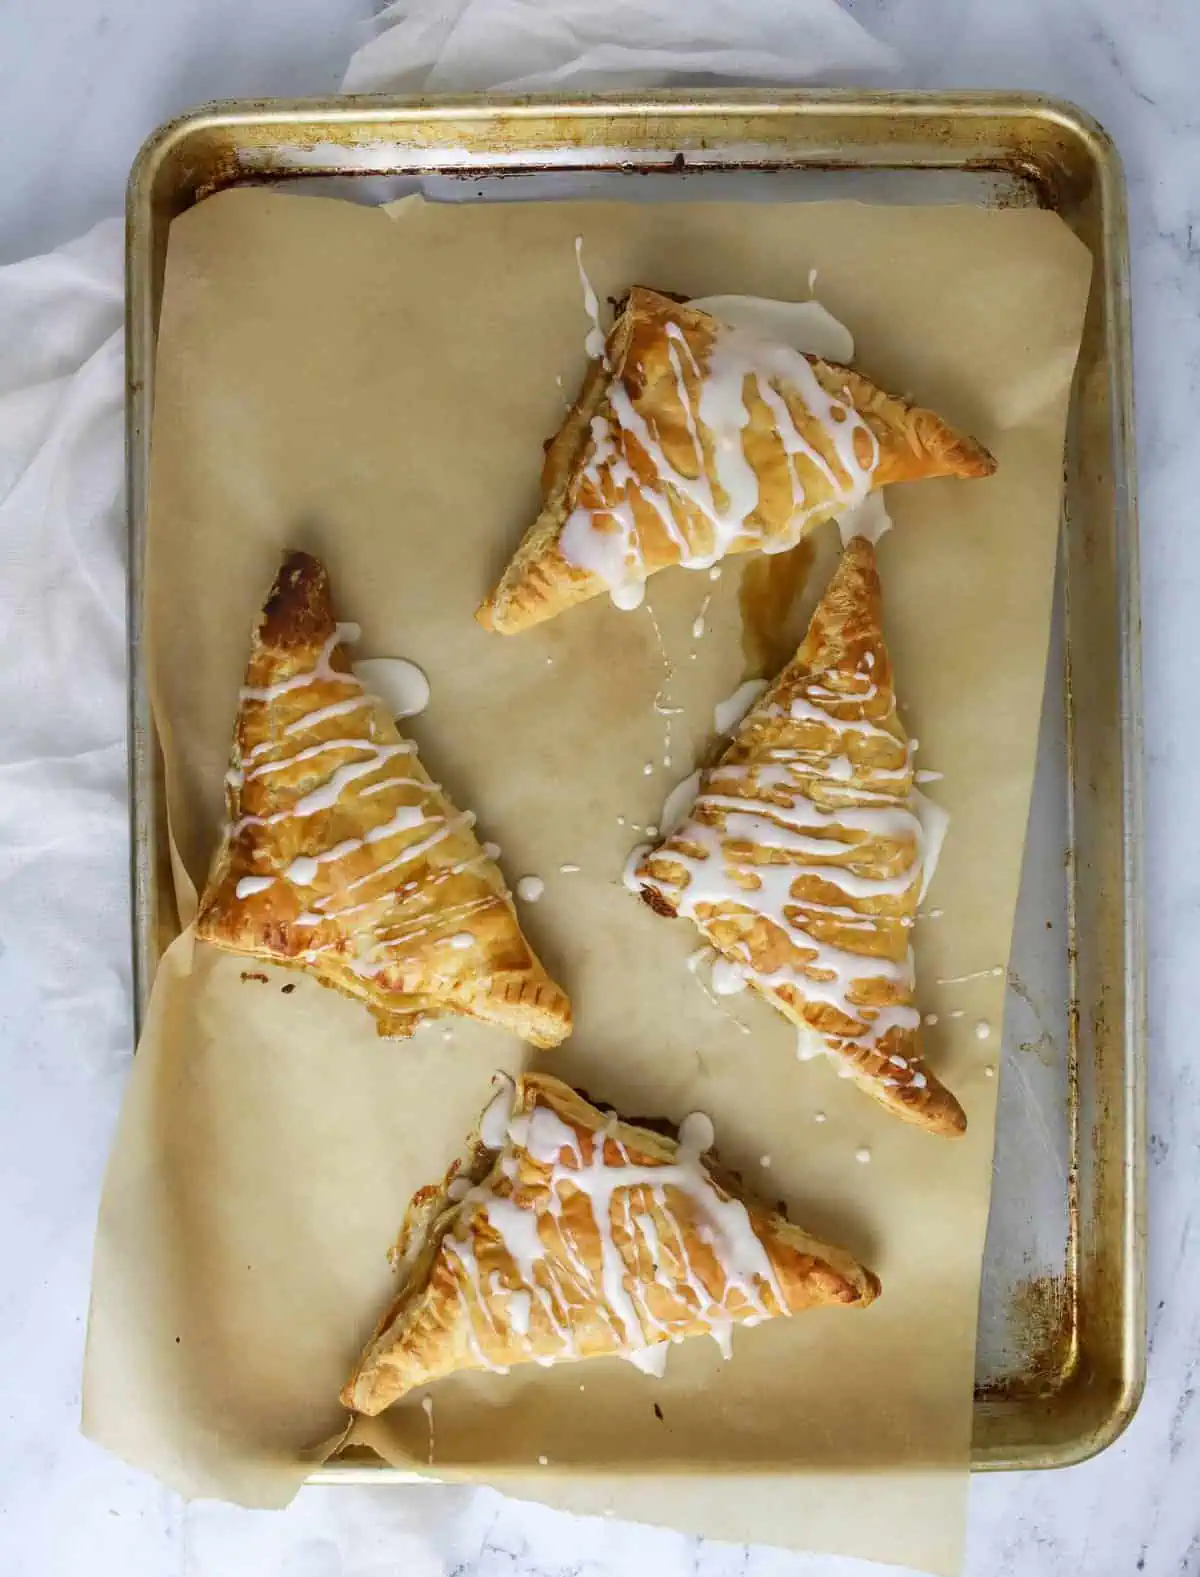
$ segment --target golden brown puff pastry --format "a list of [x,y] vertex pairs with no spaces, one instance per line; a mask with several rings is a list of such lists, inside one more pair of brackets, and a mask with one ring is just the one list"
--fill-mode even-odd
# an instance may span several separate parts
[[325,567],[305,553],[287,555],[255,630],[237,717],[227,789],[228,825],[201,902],[196,933],[205,941],[278,964],[296,966],[369,1007],[383,1036],[406,1037],[426,1018],[452,1012],[497,1025],[540,1047],[556,1046],[571,1030],[571,1004],[534,955],[522,932],[502,876],[473,833],[474,816],[459,812],[423,769],[413,743],[402,736],[389,712],[355,677],[339,640]]
[[837,1061],[841,1072],[895,1114],[940,1135],[964,1133],[967,1121],[957,1101],[921,1061],[910,935],[924,881],[923,836],[908,739],[897,714],[891,665],[882,630],[880,588],[872,545],[856,537],[845,551],[797,654],[745,718],[719,761],[704,776],[689,818],[639,861],[631,881],[657,913],[690,916],[730,969],[798,1026],[801,1058],[824,1049]]
[[607,590],[622,607],[636,606],[646,577],[667,565],[707,568],[728,553],[783,551],[811,529],[886,484],[938,477],[985,477],[996,465],[982,445],[953,431],[939,416],[886,393],[860,373],[721,323],[706,313],[637,286],[626,297],[609,336],[604,359],[591,361],[582,391],[548,448],[543,474],[544,506],[478,617],[487,628],[513,634]]
[[732,1327],[828,1304],[865,1307],[880,1293],[879,1280],[842,1250],[824,1245],[767,1208],[740,1200],[700,1154],[713,1137],[706,1118],[685,1119],[678,1141],[620,1120],[552,1077],[530,1074],[503,1089],[480,1119],[473,1162],[457,1187],[466,1196],[447,1202],[432,1222],[418,1195],[415,1245],[405,1287],[386,1312],[341,1395],[345,1405],[375,1415],[413,1389],[461,1370],[504,1370],[516,1364],[619,1355],[660,1373],[670,1341],[712,1334],[728,1356]]

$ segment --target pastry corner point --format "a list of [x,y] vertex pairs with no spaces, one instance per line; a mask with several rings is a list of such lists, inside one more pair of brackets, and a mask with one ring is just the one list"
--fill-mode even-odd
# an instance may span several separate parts
[[951,1138],[963,1138],[968,1130],[968,1120],[962,1107],[956,1098],[947,1090],[947,1101],[943,1110],[940,1114],[940,1122],[934,1130],[940,1135]]
[[883,1289],[881,1280],[875,1272],[864,1266],[862,1292],[858,1302],[860,1307],[867,1307],[878,1299],[882,1294]]
[[959,452],[961,459],[961,474],[964,479],[981,479],[994,475],[998,469],[998,462],[990,450],[976,439],[959,434]]
[[320,645],[335,628],[328,574],[323,562],[307,552],[289,549],[284,553],[280,567],[261,613],[258,629],[259,638],[264,644],[281,647]]

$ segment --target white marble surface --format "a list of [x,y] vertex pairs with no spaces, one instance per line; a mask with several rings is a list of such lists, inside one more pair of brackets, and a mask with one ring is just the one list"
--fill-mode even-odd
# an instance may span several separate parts
[[[1200,126],[1193,89],[1200,63],[1200,9],[1195,0],[1162,0],[1138,8],[1106,0],[850,0],[855,16],[904,54],[912,84],[1022,86],[1072,97],[1097,115],[1115,135],[1127,163],[1133,224],[1145,631],[1151,982],[1151,1360],[1146,1400],[1126,1436],[1097,1461],[1063,1473],[979,1478],[972,1486],[968,1571],[972,1577],[1049,1577],[1062,1572],[1200,1574],[1200,1410],[1195,1403],[1200,1356],[1200,1225],[1194,1173],[1200,1154],[1200,1080],[1186,1004],[1200,933],[1194,846],[1196,648],[1189,641],[1200,583],[1200,448],[1190,431],[1200,400]],[[15,1577],[86,1573],[104,1577],[410,1577],[616,1577],[652,1571],[666,1577],[782,1577],[866,1570],[851,1563],[698,1544],[679,1535],[563,1516],[480,1492],[432,1488],[414,1497],[372,1490],[307,1490],[285,1516],[181,1504],[149,1480],[105,1457],[77,1434],[78,1368],[95,1197],[124,1071],[121,1059],[80,1081],[52,1043],[30,974],[13,950],[0,959],[0,1111],[22,1113],[21,1168],[7,1168],[0,1200],[0,1319],[9,1338],[43,1362],[18,1366],[0,1352],[0,1571]],[[0,3],[0,146],[8,155],[0,188],[0,261],[54,245],[119,207],[129,161],[144,133],[168,114],[211,96],[334,89],[369,0],[64,0],[54,6]]]

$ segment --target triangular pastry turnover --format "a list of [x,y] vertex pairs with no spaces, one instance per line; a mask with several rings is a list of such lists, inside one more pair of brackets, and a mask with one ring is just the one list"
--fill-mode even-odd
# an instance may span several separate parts
[[729,1180],[718,1180],[702,1150],[713,1137],[705,1118],[685,1120],[678,1142],[600,1110],[556,1078],[528,1074],[513,1086],[509,1081],[481,1117],[471,1164],[439,1197],[444,1207],[432,1221],[411,1210],[412,1248],[406,1285],[383,1318],[342,1393],[346,1406],[375,1415],[415,1388],[462,1370],[505,1370],[514,1365],[620,1355],[658,1373],[671,1342],[702,1334],[715,1336],[728,1356],[732,1328],[823,1305],[865,1306],[879,1294],[878,1279],[844,1251],[818,1242],[775,1211],[738,1198]]
[[422,766],[413,743],[401,735],[388,709],[356,679],[340,641],[325,568],[308,554],[290,553],[285,560],[255,630],[237,717],[227,789],[228,824],[201,902],[196,929],[202,940],[275,963],[300,967],[321,982],[363,1002],[377,1019],[380,1034],[404,1038],[429,1016],[458,1013],[496,1025],[538,1046],[556,1046],[571,1030],[571,1010],[566,994],[551,980],[524,938],[502,875],[473,833],[473,815],[458,811]]
[[925,878],[924,836],[915,793],[911,747],[897,713],[891,665],[881,625],[881,595],[873,546],[860,536],[847,546],[796,655],[745,718],[717,763],[705,773],[689,817],[638,863],[631,880],[656,912],[690,917],[730,969],[798,1026],[802,1058],[824,1049],[843,1073],[895,1114],[940,1135],[957,1136],[967,1127],[962,1108],[920,1059],[920,1017],[915,1008],[911,932]]
[[823,521],[861,502],[868,492],[888,484],[937,477],[985,478],[996,462],[979,443],[952,430],[938,415],[884,392],[862,374],[717,320],[650,289],[634,287],[621,305],[602,359],[592,360],[581,392],[547,450],[543,471],[543,509],[477,617],[495,631],[513,634],[607,590],[621,607],[637,606],[647,576],[671,564],[706,569],[729,553],[781,552]]

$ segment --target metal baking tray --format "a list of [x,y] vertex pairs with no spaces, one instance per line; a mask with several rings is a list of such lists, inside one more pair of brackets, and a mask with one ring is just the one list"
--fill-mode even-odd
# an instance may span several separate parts
[[[132,830],[136,1005],[140,1021],[159,954],[176,933],[157,747],[147,697],[140,619],[155,339],[170,220],[215,191],[240,183],[317,182],[316,191],[373,203],[419,187],[444,200],[504,200],[559,197],[817,199],[1041,206],[1055,210],[1093,252],[1093,283],[1069,423],[1055,617],[1038,764],[1010,971],[1000,1083],[995,1181],[981,1298],[971,1465],[981,1470],[1061,1466],[1092,1455],[1116,1437],[1136,1409],[1144,1376],[1144,944],[1142,882],[1140,639],[1126,208],[1119,158],[1101,127],[1073,106],[1022,93],[883,94],[836,91],[724,95],[662,93],[575,101],[342,99],[326,102],[243,102],[206,107],[161,128],[144,147],[131,176],[128,212],[128,420]],[[356,1462],[327,1467],[322,1476],[397,1477],[393,1469]]]

